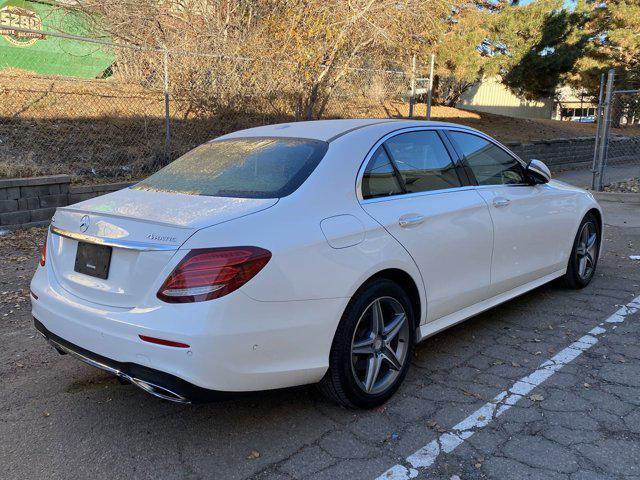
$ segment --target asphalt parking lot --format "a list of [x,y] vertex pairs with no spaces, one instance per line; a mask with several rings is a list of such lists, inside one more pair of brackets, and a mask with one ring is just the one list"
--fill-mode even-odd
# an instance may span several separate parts
[[28,283],[35,267],[41,230],[0,237],[0,453],[3,479],[51,478],[320,479],[428,478],[433,479],[640,479],[640,314],[632,301],[640,295],[640,261],[628,257],[640,254],[640,207],[606,203],[605,251],[592,284],[580,292],[547,285],[420,343],[405,384],[387,406],[371,411],[350,411],[325,402],[312,387],[265,393],[209,405],[185,406],[159,401],[130,386],[120,385],[113,377],[55,352],[33,329],[28,303]]

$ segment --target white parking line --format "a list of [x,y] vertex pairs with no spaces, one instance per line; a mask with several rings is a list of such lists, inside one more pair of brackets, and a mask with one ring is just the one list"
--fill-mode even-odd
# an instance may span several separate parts
[[486,426],[493,420],[507,411],[527,394],[549,378],[562,367],[575,359],[598,342],[598,336],[606,332],[606,324],[615,324],[623,322],[627,316],[631,315],[640,310],[640,295],[627,304],[621,307],[613,314],[578,340],[559,352],[549,360],[541,364],[537,370],[519,380],[508,389],[503,391],[490,401],[453,427],[451,431],[443,434],[406,458],[406,464],[396,464],[375,480],[404,480],[414,478],[419,474],[419,469],[426,469],[433,465],[441,452],[450,453],[478,430]]

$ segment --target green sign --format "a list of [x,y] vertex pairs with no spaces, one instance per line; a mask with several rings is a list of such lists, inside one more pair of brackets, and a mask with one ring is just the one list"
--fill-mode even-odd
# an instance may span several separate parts
[[[74,35],[91,36],[89,19],[80,13],[69,10],[52,2],[20,0],[0,0],[0,71],[10,68],[22,70],[39,74],[71,76],[89,78],[101,76],[114,62],[115,57],[111,48],[96,44],[47,35],[46,32],[62,32]],[[19,29],[27,29],[32,31],[24,32]]]

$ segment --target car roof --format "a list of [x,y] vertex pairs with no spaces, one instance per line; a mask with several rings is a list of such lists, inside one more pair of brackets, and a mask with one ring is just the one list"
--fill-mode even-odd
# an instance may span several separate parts
[[390,132],[400,128],[417,126],[448,127],[464,128],[473,131],[475,129],[458,124],[443,122],[394,119],[382,119],[347,119],[304,121],[269,125],[240,130],[218,138],[219,139],[250,137],[281,137],[313,139],[330,142],[353,131],[375,125],[388,124]]

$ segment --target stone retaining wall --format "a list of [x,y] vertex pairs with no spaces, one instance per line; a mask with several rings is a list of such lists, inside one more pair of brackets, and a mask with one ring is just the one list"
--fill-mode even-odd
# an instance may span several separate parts
[[28,227],[47,224],[55,212],[56,207],[68,205],[124,188],[132,183],[118,183],[82,186],[72,186],[70,177],[66,175],[55,175],[53,176],[7,179],[0,179],[0,228]]
[[505,142],[506,145],[525,161],[535,158],[544,162],[553,170],[561,169],[569,166],[578,164],[591,163],[593,160],[594,147],[595,141],[593,137],[586,137],[586,138],[542,140],[529,143],[511,142]]
[[[592,164],[594,151],[595,141],[594,137],[583,137],[581,138],[542,140],[534,141],[530,143],[512,142],[505,142],[506,145],[525,161],[535,158],[541,160],[547,164],[552,171],[575,167],[582,165],[587,166]],[[632,161],[640,162],[640,137],[628,137],[612,136],[609,145],[608,158],[617,162]]]

